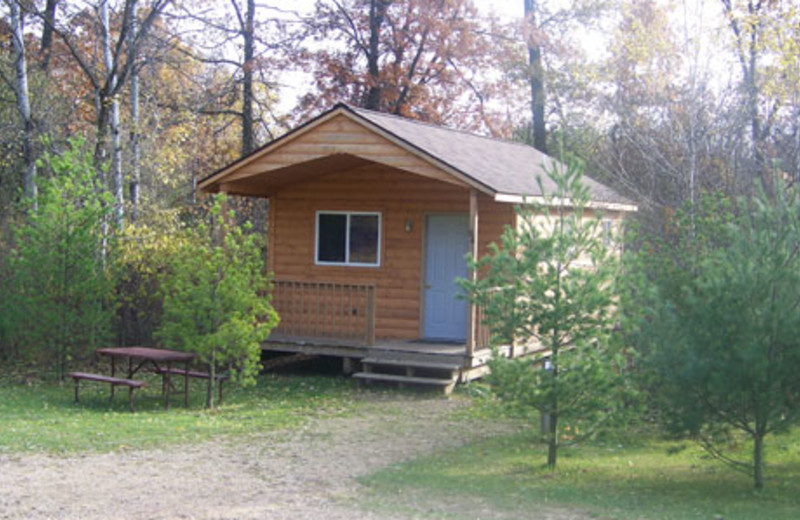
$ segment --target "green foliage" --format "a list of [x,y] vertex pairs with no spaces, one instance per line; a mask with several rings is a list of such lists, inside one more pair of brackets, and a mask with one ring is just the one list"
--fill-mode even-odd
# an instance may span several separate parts
[[[269,279],[264,273],[264,264],[256,235],[246,234],[240,226],[231,225],[235,215],[223,212],[225,197],[218,197],[212,209],[209,226],[203,223],[187,230],[185,241],[177,250],[162,281],[164,294],[163,321],[156,335],[167,347],[197,352],[203,362],[208,363],[212,373],[225,365],[235,369],[234,378],[243,385],[252,384],[259,367],[261,343],[278,322],[278,317],[268,299]],[[213,376],[209,381],[207,404],[213,407],[213,387],[215,382]]]
[[[604,242],[602,221],[585,210],[589,200],[588,190],[582,182],[582,169],[572,162],[566,169],[552,168],[547,190],[540,178],[541,191],[548,194],[544,205],[532,204],[518,208],[517,229],[506,229],[499,246],[493,244],[489,255],[471,265],[483,275],[475,282],[464,281],[462,285],[475,303],[482,308],[495,345],[535,345],[541,347],[540,353],[531,358],[509,360],[496,356],[491,365],[493,387],[499,397],[532,420],[539,415],[533,411],[550,415],[550,426],[546,434],[550,449],[548,464],[555,467],[557,447],[560,439],[591,433],[599,425],[608,421],[621,399],[618,392],[622,361],[612,340],[614,321],[613,281],[617,265],[616,257]],[[542,369],[545,358],[550,370]]]
[[172,210],[144,216],[134,224],[127,224],[119,238],[119,245],[114,265],[117,283],[117,295],[120,307],[117,326],[121,344],[154,345],[154,333],[162,321],[163,305],[163,296],[160,286],[162,280],[176,254],[187,245],[188,238],[181,224],[179,212]]
[[[636,310],[632,337],[637,341],[655,403],[673,432],[693,434],[711,454],[752,475],[757,489],[764,485],[764,438],[797,422],[800,402],[800,312],[800,201],[796,190],[779,193],[772,201],[762,193],[750,199],[740,199],[738,213],[707,199],[702,207],[676,220],[676,239],[670,244],[644,250],[638,267],[640,281],[627,306]],[[746,461],[730,456],[732,432],[737,430],[748,436],[753,444],[752,460]]]
[[28,216],[13,228],[13,245],[7,260],[10,275],[1,305],[9,342],[13,344],[14,356],[18,361],[34,361],[52,366],[59,379],[63,378],[70,362],[85,359],[92,350],[104,344],[109,337],[111,317],[114,309],[111,303],[113,284],[104,262],[103,251],[110,251],[113,237],[103,236],[102,226],[109,213],[109,198],[97,191],[95,184],[96,176],[91,157],[84,149],[83,142],[75,138],[61,154],[45,154],[38,167],[50,172],[50,179],[40,179],[38,209],[28,208]]

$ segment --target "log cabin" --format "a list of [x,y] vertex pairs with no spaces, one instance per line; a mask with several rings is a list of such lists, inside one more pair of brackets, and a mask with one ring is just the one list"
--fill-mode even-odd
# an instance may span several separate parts
[[[529,146],[476,135],[340,104],[210,175],[198,183],[201,192],[269,198],[267,264],[273,276],[272,304],[282,320],[262,348],[268,351],[342,357],[344,370],[362,379],[439,386],[448,392],[455,383],[484,375],[489,357],[489,333],[481,323],[480,311],[461,297],[455,279],[478,275],[468,271],[465,255],[483,256],[491,242],[498,242],[505,226],[516,226],[515,205],[531,200],[544,201],[537,176],[546,192],[550,184],[545,171],[557,162]],[[609,226],[615,225],[636,206],[615,191],[584,176],[592,197],[591,209],[601,211]],[[507,356],[525,355],[525,346],[509,345],[500,350]]]

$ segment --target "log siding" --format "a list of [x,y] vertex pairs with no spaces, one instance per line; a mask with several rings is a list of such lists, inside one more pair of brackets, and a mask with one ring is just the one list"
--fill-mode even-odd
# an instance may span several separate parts
[[[332,173],[282,188],[271,197],[271,228],[269,260],[276,279],[299,280],[374,285],[376,289],[376,338],[414,339],[420,336],[424,253],[425,219],[431,213],[469,213],[469,192],[467,188],[410,173],[382,164],[373,163],[347,171]],[[381,213],[381,265],[374,267],[319,265],[315,263],[315,239],[316,215],[318,211],[343,211],[376,212]],[[480,215],[478,250],[483,255],[489,243],[498,241],[505,226],[514,224],[513,205],[494,202],[490,197],[478,193],[478,211]]]

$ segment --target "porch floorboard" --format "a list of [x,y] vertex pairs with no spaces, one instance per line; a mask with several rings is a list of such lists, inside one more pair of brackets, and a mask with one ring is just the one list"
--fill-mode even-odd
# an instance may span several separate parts
[[287,336],[273,335],[261,346],[264,351],[304,353],[329,356],[361,359],[368,356],[378,354],[397,353],[401,355],[423,355],[440,356],[448,360],[458,360],[462,365],[466,358],[466,343],[425,340],[377,339],[374,345],[368,346],[362,341],[349,339]]

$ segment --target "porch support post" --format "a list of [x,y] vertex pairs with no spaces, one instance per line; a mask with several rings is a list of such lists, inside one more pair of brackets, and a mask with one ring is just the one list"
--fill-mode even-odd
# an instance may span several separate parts
[[[478,194],[476,188],[470,188],[469,197],[469,231],[470,251],[474,259],[478,259],[478,237],[479,223],[478,200]],[[466,353],[468,358],[472,358],[475,350],[477,321],[477,310],[474,304],[470,301],[468,313],[468,328],[466,346]],[[471,269],[469,275],[473,282],[477,280],[477,270]]]
[[274,273],[275,257],[274,248],[275,250],[276,230],[275,226],[276,216],[276,197],[273,196],[268,198],[268,219],[266,228],[267,230],[267,273]]

